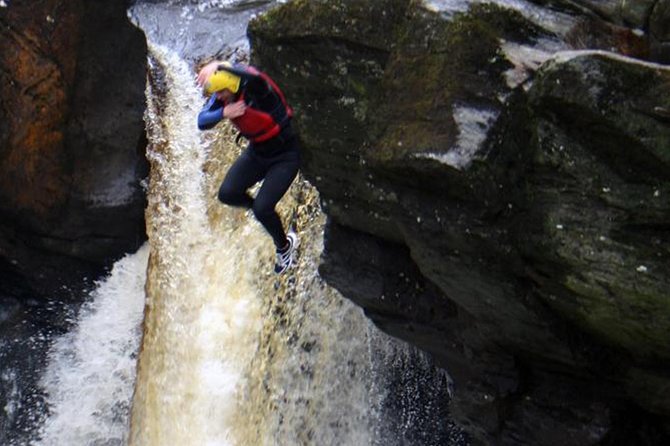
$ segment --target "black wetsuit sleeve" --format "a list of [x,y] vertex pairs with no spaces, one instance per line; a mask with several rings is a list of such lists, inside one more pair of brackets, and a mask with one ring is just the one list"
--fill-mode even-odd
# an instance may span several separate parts
[[208,100],[198,116],[198,128],[201,130],[207,130],[212,128],[223,119],[223,103],[217,100],[215,95],[212,95]]

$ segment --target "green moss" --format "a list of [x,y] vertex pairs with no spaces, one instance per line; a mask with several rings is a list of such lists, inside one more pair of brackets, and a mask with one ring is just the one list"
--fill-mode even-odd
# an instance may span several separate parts
[[372,2],[365,0],[295,0],[279,7],[274,8],[251,22],[248,27],[251,38],[260,37],[273,40],[280,40],[315,36],[336,38],[372,47],[385,48],[389,45],[388,36],[393,34],[393,29],[402,19],[410,0],[380,0]]
[[[507,90],[502,73],[512,66],[497,55],[499,51],[500,28],[514,30],[517,34],[522,27],[519,23],[523,18],[515,12],[489,5],[480,7],[473,7],[469,12],[456,15],[453,19],[447,21],[441,15],[418,7],[412,9],[405,24],[399,28],[396,37],[398,43],[388,62],[382,88],[388,99],[377,115],[376,133],[380,139],[371,155],[378,161],[391,161],[407,157],[413,153],[429,151],[443,152],[453,144],[457,131],[452,115],[454,103],[472,101],[483,105],[482,97],[495,98],[498,93]],[[506,20],[511,22],[505,27],[500,24]],[[498,107],[493,100],[489,106]]]
[[657,290],[656,294],[652,290],[640,291],[633,285],[635,280],[623,282],[610,281],[605,287],[592,278],[592,273],[586,276],[568,275],[565,279],[565,286],[572,294],[576,300],[570,305],[562,305],[567,317],[576,321],[581,328],[598,336],[612,345],[619,347],[638,357],[653,357],[670,358],[670,349],[668,345],[668,333],[670,333],[670,300],[663,290]]
[[368,85],[365,81],[352,77],[348,78],[347,86],[356,96],[361,97],[369,97],[368,92]]
[[544,31],[521,15],[518,11],[492,3],[479,3],[471,6],[469,14],[478,18],[483,22],[493,29],[497,30],[497,34],[508,40],[523,42],[533,39],[545,34]]
[[401,121],[389,127],[381,140],[368,153],[369,158],[378,162],[392,162],[405,159],[416,151],[417,146],[426,150],[432,150],[437,151],[450,146],[454,139],[448,136],[456,133],[452,130],[450,133],[447,128],[434,129],[431,123],[423,121]]

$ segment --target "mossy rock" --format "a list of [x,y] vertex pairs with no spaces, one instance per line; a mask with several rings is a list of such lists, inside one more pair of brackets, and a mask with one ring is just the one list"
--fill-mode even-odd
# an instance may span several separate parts
[[252,36],[270,39],[302,39],[319,38],[340,39],[379,49],[386,50],[393,43],[394,27],[401,21],[410,0],[384,0],[372,2],[364,0],[295,0],[279,8],[275,8],[250,23],[249,32]]
[[[391,244],[403,244],[422,275],[459,309],[458,319],[476,330],[480,337],[464,332],[465,351],[475,351],[462,361],[478,363],[481,350],[514,356],[534,370],[568,370],[578,381],[593,370],[615,385],[625,384],[626,371],[607,371],[598,355],[582,353],[603,350],[621,362],[623,358],[642,367],[665,365],[669,348],[661,342],[670,325],[666,303],[667,275],[657,274],[667,263],[667,163],[667,77],[659,66],[630,63],[595,52],[588,58],[558,58],[545,66],[529,91],[507,82],[506,73],[520,61],[507,61],[509,47],[533,51],[537,42],[556,39],[556,34],[538,28],[520,13],[497,5],[471,5],[467,11],[455,14],[434,12],[422,1],[353,2],[293,1],[256,20],[251,26],[252,60],[275,76],[296,109],[295,123],[302,134],[305,176],[316,185],[331,222]],[[450,151],[474,128],[471,156],[463,164],[449,164]],[[404,330],[412,316],[394,312],[396,335],[412,341],[416,336]],[[545,439],[549,431],[533,432],[533,443]],[[468,129],[459,113],[474,116]],[[357,271],[352,271],[351,287],[356,288]],[[645,394],[636,401],[657,401]],[[488,423],[491,415],[475,409]],[[325,256],[349,255],[348,250]],[[440,339],[430,345],[440,351]],[[663,404],[657,413],[670,413]]]
[[670,193],[670,129],[660,111],[670,106],[670,70],[601,53],[582,53],[547,64],[529,95],[537,118],[535,165],[529,178],[534,227],[529,225],[531,246],[526,249],[534,257],[543,252],[548,253],[535,264],[541,275],[553,277],[563,284],[565,293],[555,290],[543,294],[546,300],[580,327],[642,361],[659,362],[670,360],[668,337],[670,333],[670,280],[667,273],[670,260],[666,219],[670,209],[667,197]]

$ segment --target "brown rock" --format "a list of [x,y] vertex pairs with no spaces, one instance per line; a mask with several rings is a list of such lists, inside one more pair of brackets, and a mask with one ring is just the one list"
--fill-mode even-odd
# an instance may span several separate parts
[[15,267],[14,273],[31,278],[35,289],[47,293],[53,288],[73,281],[84,272],[94,274],[116,257],[136,246],[143,237],[143,197],[138,182],[143,173],[143,120],[146,46],[143,35],[127,21],[125,1],[109,2],[103,6],[84,1],[41,0],[30,2],[12,2],[0,9],[0,119],[0,218],[0,256]]

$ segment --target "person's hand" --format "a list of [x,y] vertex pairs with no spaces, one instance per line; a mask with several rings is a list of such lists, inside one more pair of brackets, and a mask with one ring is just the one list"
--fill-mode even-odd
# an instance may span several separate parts
[[223,114],[224,118],[233,119],[241,116],[245,113],[246,107],[245,102],[241,100],[236,102],[235,102],[225,106],[223,110]]
[[198,87],[202,88],[205,84],[211,75],[216,71],[218,66],[223,62],[215,60],[202,67],[199,72],[197,76],[196,81]]

